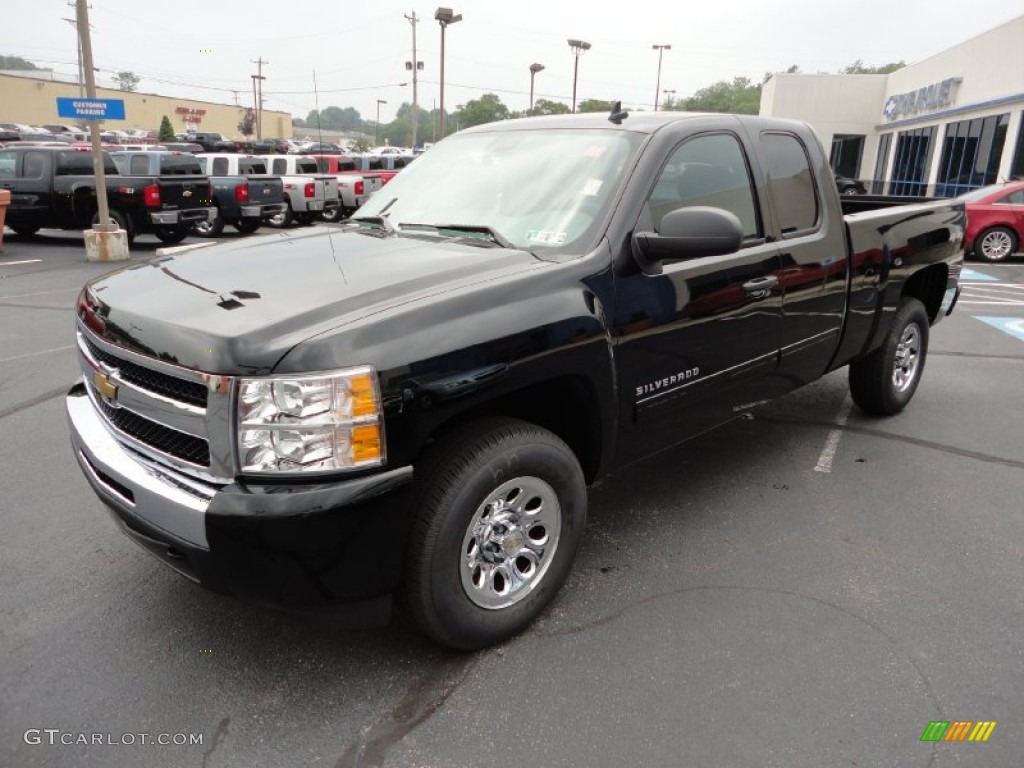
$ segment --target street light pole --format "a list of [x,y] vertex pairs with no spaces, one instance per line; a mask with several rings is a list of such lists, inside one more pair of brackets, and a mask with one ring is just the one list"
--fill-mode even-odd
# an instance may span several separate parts
[[575,57],[573,85],[572,112],[576,113],[576,101],[579,57],[586,51],[591,48],[591,44],[581,40],[569,39],[568,43]]
[[446,134],[446,116],[444,102],[445,68],[445,35],[447,26],[462,20],[462,14],[454,14],[452,8],[442,7],[438,7],[434,17],[439,23],[441,32],[440,75],[440,99],[441,121],[441,138],[443,139]]
[[531,75],[529,110],[532,112],[534,104],[534,78],[537,73],[545,69],[544,65],[537,63],[530,64],[529,70]]
[[380,104],[387,104],[387,100],[376,99],[377,109],[377,113],[375,127],[375,147],[380,146],[379,141],[380,108]]
[[660,79],[663,51],[672,49],[670,44],[654,44],[651,49],[658,50],[659,54],[658,59],[658,64],[656,90],[654,108],[655,113],[658,109],[658,105],[660,89]]

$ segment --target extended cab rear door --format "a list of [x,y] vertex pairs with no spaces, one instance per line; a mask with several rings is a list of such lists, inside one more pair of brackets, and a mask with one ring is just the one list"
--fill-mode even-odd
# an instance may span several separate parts
[[[781,327],[781,298],[776,287],[779,258],[775,245],[766,239],[756,188],[752,155],[746,138],[737,130],[699,130],[682,123],[664,128],[647,151],[663,158],[661,167],[650,173],[642,170],[645,200],[634,231],[658,231],[659,223],[667,212],[689,206],[712,206],[730,211],[740,219],[745,237],[738,253],[662,264],[662,274],[644,274],[634,267],[628,241],[617,261],[628,266],[617,276],[614,330],[619,345],[616,354],[621,385],[622,459],[631,459],[685,439],[727,419],[748,403],[765,397],[765,380],[776,368]],[[718,124],[735,125],[722,119]]]
[[831,176],[819,144],[809,132],[800,133],[774,129],[760,131],[756,137],[766,176],[766,203],[772,214],[768,226],[768,236],[776,241],[781,259],[781,268],[777,275],[782,294],[783,312],[780,369],[781,381],[791,381],[791,389],[818,378],[825,372],[838,346],[846,310],[848,261],[844,224],[835,187],[822,188],[826,181],[831,185]]

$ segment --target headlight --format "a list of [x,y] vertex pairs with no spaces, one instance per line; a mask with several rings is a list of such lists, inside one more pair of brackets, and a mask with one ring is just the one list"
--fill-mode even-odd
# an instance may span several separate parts
[[241,378],[237,395],[238,451],[241,472],[264,473],[333,471],[383,465],[385,458],[380,392],[375,372],[370,366],[343,370],[335,373],[298,377]]

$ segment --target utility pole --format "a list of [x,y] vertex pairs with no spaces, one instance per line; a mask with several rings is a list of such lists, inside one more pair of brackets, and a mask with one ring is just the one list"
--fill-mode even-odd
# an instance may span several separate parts
[[262,115],[263,102],[262,93],[262,81],[266,79],[262,74],[262,66],[271,62],[260,59],[250,61],[258,65],[258,71],[257,75],[252,76],[254,83],[254,92],[258,87],[258,96],[254,95],[256,114],[256,130],[257,140],[261,139]]
[[[98,209],[98,224],[93,227],[96,232],[115,232],[118,228],[116,224],[111,225],[106,190],[103,156],[101,148],[100,133],[96,119],[89,122]],[[96,89],[88,12],[86,0],[76,0],[76,18],[82,54],[84,76],[88,98],[96,99]]]
[[[63,19],[73,26],[76,32],[78,71],[79,98],[84,98],[85,94],[83,61],[82,54],[81,36],[78,31],[77,12],[76,10],[76,19],[63,17]],[[68,0],[67,5],[71,8],[76,8],[76,4],[75,0]]]
[[413,100],[411,112],[412,127],[411,128],[411,136],[412,148],[414,152],[417,145],[418,117],[418,72],[420,64],[417,58],[416,29],[416,25],[419,20],[414,9],[411,16],[407,14],[403,15],[410,23],[412,27],[413,53],[411,68],[413,80]]

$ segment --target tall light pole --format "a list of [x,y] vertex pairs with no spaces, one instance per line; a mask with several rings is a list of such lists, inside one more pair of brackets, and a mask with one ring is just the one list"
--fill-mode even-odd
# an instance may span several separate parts
[[534,104],[534,78],[537,73],[545,69],[544,65],[537,63],[530,64],[529,70],[531,75],[529,110],[532,111]]
[[379,145],[379,135],[380,113],[380,108],[381,104],[387,104],[387,100],[377,99],[376,104],[377,113],[375,127],[375,147]]
[[656,90],[654,108],[655,113],[658,109],[658,105],[660,90],[660,79],[663,51],[672,49],[670,44],[654,44],[651,49],[658,50],[659,54],[658,59],[658,64]]
[[410,23],[412,27],[413,53],[413,57],[411,62],[406,61],[406,69],[412,71],[413,85],[413,100],[411,112],[411,138],[412,148],[414,152],[417,144],[418,123],[419,119],[418,94],[418,71],[423,69],[423,64],[417,59],[416,25],[419,20],[414,9],[411,16],[407,14],[403,15]]
[[433,18],[439,22],[441,33],[440,74],[440,99],[441,121],[441,138],[443,139],[446,134],[446,116],[444,103],[445,65],[445,36],[447,25],[459,22],[463,18],[461,14],[454,14],[452,8],[438,7]]
[[576,109],[576,100],[579,57],[586,51],[591,48],[591,44],[581,40],[569,39],[568,43],[575,57],[573,85],[572,112],[575,113]]

